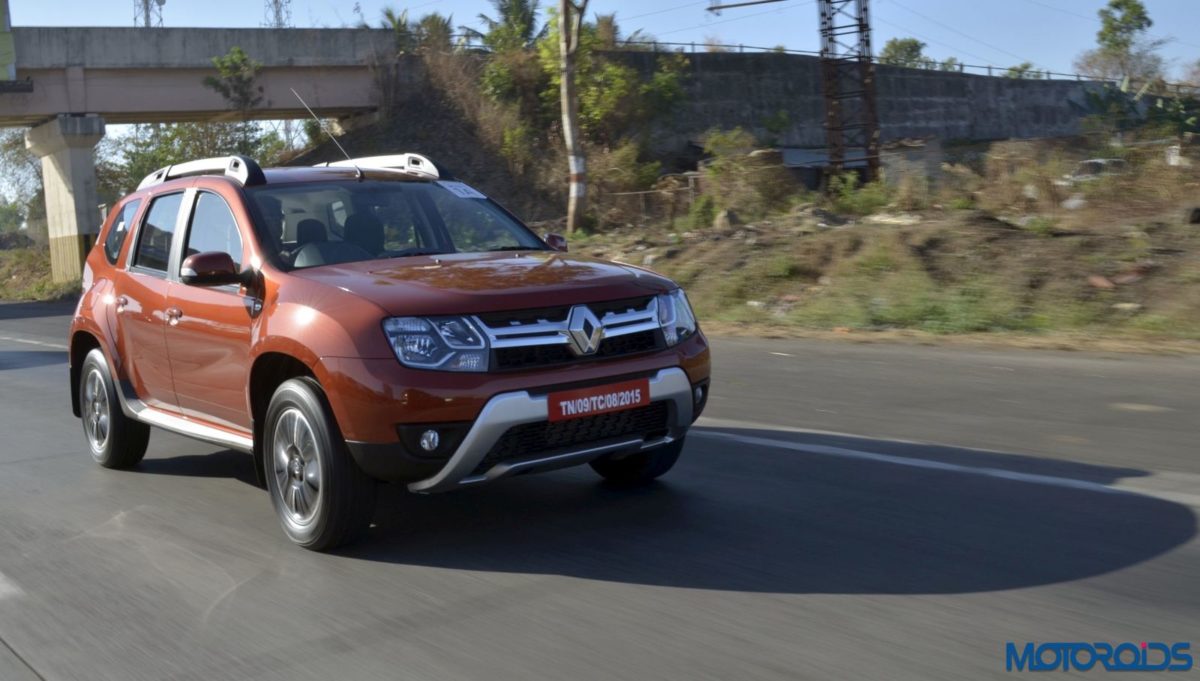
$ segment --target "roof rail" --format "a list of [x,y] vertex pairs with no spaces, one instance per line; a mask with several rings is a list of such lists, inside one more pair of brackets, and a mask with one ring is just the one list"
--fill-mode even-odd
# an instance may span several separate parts
[[146,176],[138,186],[139,190],[177,178],[200,175],[222,174],[244,186],[263,184],[266,180],[261,167],[253,159],[239,155],[202,159],[164,167]]
[[414,174],[423,175],[432,179],[452,179],[452,175],[443,168],[427,157],[416,153],[401,153],[399,154],[373,156],[316,164],[316,167],[350,167],[374,169],[396,170]]

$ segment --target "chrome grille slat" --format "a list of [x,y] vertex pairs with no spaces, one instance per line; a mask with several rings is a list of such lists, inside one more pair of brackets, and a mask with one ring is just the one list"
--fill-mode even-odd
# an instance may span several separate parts
[[[533,323],[511,323],[507,325],[490,325],[478,315],[472,319],[488,336],[491,348],[509,348],[565,344],[569,343],[568,320],[552,321],[541,319]],[[658,329],[658,310],[656,297],[651,297],[643,309],[630,309],[623,312],[610,311],[599,317],[602,330],[601,339],[654,330]],[[494,319],[496,315],[488,315]]]

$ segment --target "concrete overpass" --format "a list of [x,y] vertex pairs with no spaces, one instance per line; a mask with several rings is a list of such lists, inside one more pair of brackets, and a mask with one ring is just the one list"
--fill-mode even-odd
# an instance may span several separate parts
[[[220,95],[202,84],[205,77],[216,74],[211,61],[237,45],[262,66],[256,82],[262,89],[262,102],[248,115],[261,119],[301,118],[309,116],[289,90],[293,87],[320,116],[341,118],[379,108],[378,70],[369,67],[379,57],[389,55],[393,39],[391,31],[376,29],[294,29],[88,28],[13,27],[16,79],[32,79],[32,92],[0,92],[0,126],[33,126],[26,134],[27,147],[42,158],[50,239],[55,279],[65,280],[79,276],[85,236],[99,231],[93,151],[109,123],[134,123],[229,120],[238,116]],[[388,71],[400,96],[419,80],[419,73]]]

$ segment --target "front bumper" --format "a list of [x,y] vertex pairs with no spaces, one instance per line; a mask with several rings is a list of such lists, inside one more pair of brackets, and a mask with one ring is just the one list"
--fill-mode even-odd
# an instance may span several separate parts
[[646,435],[636,433],[553,450],[531,453],[526,456],[502,461],[482,471],[477,470],[487,455],[510,428],[524,424],[545,421],[548,417],[548,397],[523,390],[498,394],[489,400],[459,445],[437,472],[407,485],[411,491],[422,493],[442,492],[526,472],[547,470],[580,464],[609,454],[638,451],[658,447],[682,438],[693,421],[693,387],[686,373],[681,368],[667,368],[659,371],[649,379],[651,402],[666,402],[668,412],[666,434],[647,439]]

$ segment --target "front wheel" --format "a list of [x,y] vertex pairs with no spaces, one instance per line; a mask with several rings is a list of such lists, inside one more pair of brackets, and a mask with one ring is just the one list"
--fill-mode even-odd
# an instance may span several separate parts
[[310,377],[287,380],[277,389],[268,407],[263,435],[267,484],[273,504],[285,532],[293,542],[305,548],[320,551],[329,550],[352,540],[369,526],[375,508],[376,482],[360,470],[349,454],[319,384]]
[[81,367],[79,392],[80,410],[84,431],[93,459],[103,467],[115,469],[126,469],[137,465],[143,458],[147,449],[150,429],[147,425],[127,417],[121,409],[116,390],[104,356],[100,349],[92,349],[86,357]]
[[680,438],[668,444],[651,450],[635,453],[619,458],[602,458],[589,463],[594,470],[609,482],[623,486],[637,486],[647,484],[670,470],[679,458],[684,445],[684,438]]

